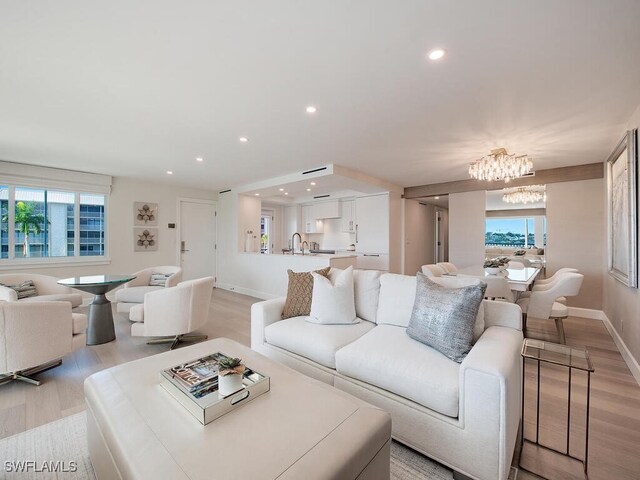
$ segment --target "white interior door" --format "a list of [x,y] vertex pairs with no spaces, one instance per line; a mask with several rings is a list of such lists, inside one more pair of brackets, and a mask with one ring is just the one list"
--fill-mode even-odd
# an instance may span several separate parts
[[216,207],[215,202],[210,202],[191,200],[180,200],[179,209],[180,213],[179,232],[179,250],[180,264],[183,270],[183,279],[187,280],[216,275]]

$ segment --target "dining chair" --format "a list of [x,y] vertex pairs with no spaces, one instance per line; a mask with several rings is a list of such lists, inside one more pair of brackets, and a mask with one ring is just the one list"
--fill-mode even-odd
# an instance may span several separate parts
[[429,264],[421,266],[422,273],[428,277],[439,277],[447,273],[443,268],[438,265],[434,264]]
[[528,297],[520,298],[516,303],[521,307],[523,314],[523,326],[526,333],[526,323],[529,316],[539,319],[555,319],[556,329],[561,344],[566,344],[563,324],[563,320],[568,317],[568,307],[562,303],[555,301],[560,297],[574,296],[578,294],[584,279],[584,275],[573,272],[568,272],[559,277],[557,281],[549,285],[549,287],[543,290],[532,291]]
[[[572,268],[561,268],[551,277],[547,279],[536,280],[530,292],[523,292],[520,296],[520,298],[525,298],[531,295],[531,291],[540,291],[549,289],[551,286],[567,273],[579,273],[578,269]],[[566,305],[567,301],[566,296],[562,296],[555,299],[556,302]]]
[[483,281],[487,284],[487,288],[485,292],[485,298],[492,300],[501,300],[513,303],[515,302],[515,297],[506,278],[499,276],[487,276],[481,279]]
[[457,267],[453,264],[449,262],[438,262],[436,265],[443,269],[446,273],[454,273],[458,271]]

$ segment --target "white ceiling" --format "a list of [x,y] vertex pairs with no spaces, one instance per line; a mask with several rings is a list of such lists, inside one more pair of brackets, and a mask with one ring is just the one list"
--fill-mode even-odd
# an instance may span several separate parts
[[[466,0],[448,1],[330,0],[319,2],[212,1],[125,0],[36,2],[13,0],[0,3],[0,159],[161,181],[219,190],[328,163],[344,165],[405,186],[467,178],[466,164],[497,147],[532,155],[536,169],[603,161],[614,147],[626,121],[640,101],[640,2],[636,0]],[[424,59],[427,51],[438,46],[448,49],[448,56],[436,63]],[[319,107],[313,117],[303,111],[309,103]],[[237,141],[240,135],[250,138],[246,145]],[[195,162],[196,155],[206,158],[202,165]]]

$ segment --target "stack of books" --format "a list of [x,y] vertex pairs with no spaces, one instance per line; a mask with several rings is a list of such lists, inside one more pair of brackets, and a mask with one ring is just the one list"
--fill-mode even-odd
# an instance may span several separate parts
[[218,381],[219,361],[228,357],[222,353],[218,352],[160,371],[161,385],[195,417],[203,424],[206,424],[270,390],[270,381],[269,377],[246,367],[243,377],[243,390],[226,397],[219,395],[218,388]]

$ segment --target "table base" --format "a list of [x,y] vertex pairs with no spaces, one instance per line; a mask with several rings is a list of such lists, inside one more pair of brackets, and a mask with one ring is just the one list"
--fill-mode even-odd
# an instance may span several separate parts
[[89,306],[88,323],[86,338],[86,345],[97,345],[107,343],[112,341],[116,338],[113,318],[112,307],[111,303],[104,294],[97,294],[92,302]]

